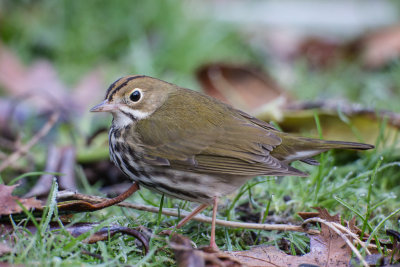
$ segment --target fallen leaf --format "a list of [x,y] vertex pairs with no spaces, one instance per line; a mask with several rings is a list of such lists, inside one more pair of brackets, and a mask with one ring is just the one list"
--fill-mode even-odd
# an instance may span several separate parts
[[[296,256],[288,255],[274,246],[260,246],[252,247],[250,251],[227,252],[239,261],[248,266],[299,266],[302,264],[306,264],[320,266],[347,266],[350,262],[352,251],[341,237],[330,228],[324,224],[322,224],[320,234],[315,236],[310,236],[310,252],[302,256]],[[317,214],[312,214],[320,218],[329,222],[333,222],[340,223],[340,215],[331,215],[324,209],[319,209]],[[305,217],[310,218],[310,213],[306,213]]]
[[274,246],[256,246],[247,251],[227,252],[231,255],[238,261],[247,266],[273,267],[280,266],[290,266],[291,263],[294,266],[298,266],[301,264],[308,264],[315,265],[316,261],[309,259],[305,259],[299,260],[300,257],[288,255]]
[[274,102],[278,105],[282,105],[286,103],[289,98],[271,77],[264,72],[252,66],[236,65],[221,63],[215,63],[201,67],[197,72],[197,78],[201,85],[205,93],[224,102],[253,114],[258,112],[258,110],[265,109],[265,104]]
[[18,205],[17,201],[21,203],[27,210],[30,210],[43,207],[42,206],[42,202],[38,200],[32,197],[33,198],[21,198],[12,195],[13,190],[19,185],[8,186],[0,184],[0,216],[13,214],[22,212],[22,208]]

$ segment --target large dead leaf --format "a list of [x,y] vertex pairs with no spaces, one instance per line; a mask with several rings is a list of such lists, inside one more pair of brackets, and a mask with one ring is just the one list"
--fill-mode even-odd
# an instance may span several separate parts
[[0,183],[0,215],[7,215],[22,212],[22,208],[18,205],[17,201],[21,203],[27,210],[29,210],[42,207],[42,202],[34,198],[21,198],[12,195],[13,190],[18,186],[16,185],[11,186],[1,185]]
[[288,99],[288,95],[284,93],[282,89],[278,86],[276,82],[264,72],[254,66],[236,65],[221,63],[215,63],[201,67],[197,72],[197,77],[203,88],[206,93],[226,103],[232,104],[235,107],[246,111],[250,113],[256,113],[260,110],[266,108],[264,104],[269,102],[272,111],[271,103],[276,103],[276,105],[282,105],[286,103]]

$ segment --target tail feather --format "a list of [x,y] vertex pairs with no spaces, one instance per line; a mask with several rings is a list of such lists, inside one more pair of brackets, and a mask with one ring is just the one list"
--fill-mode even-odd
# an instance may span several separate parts
[[321,145],[321,147],[325,147],[329,149],[341,149],[360,150],[364,150],[373,149],[374,147],[373,145],[361,143],[354,142],[338,141],[322,140],[314,139],[307,139],[311,141],[311,142],[315,142],[317,140]]
[[326,151],[333,149],[361,150],[366,150],[374,148],[373,145],[354,142],[338,141],[325,140],[300,137],[292,135],[286,134],[281,134],[282,143],[274,149],[271,153],[271,155],[281,160],[289,163],[298,160],[302,161],[308,164],[314,165],[318,165],[317,161],[311,158],[312,157]]

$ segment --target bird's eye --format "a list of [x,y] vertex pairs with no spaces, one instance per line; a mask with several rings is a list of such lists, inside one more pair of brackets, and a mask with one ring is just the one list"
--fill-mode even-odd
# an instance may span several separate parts
[[140,100],[141,96],[141,92],[138,90],[134,90],[130,95],[130,97],[129,97],[131,101],[136,102],[138,102]]

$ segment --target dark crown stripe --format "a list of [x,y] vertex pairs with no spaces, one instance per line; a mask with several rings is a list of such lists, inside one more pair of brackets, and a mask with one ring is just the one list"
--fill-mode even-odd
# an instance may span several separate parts
[[128,82],[137,78],[142,78],[147,76],[144,75],[139,75],[135,76],[131,76],[125,79],[125,81],[114,89],[112,89],[116,86],[117,82],[125,78],[121,78],[116,81],[111,85],[107,91],[106,98],[109,101],[111,101],[113,97],[117,92],[128,84]]
[[119,81],[124,77],[122,77],[118,79],[111,84],[107,90],[106,94],[105,99],[108,99],[108,96],[109,94],[118,82]]

